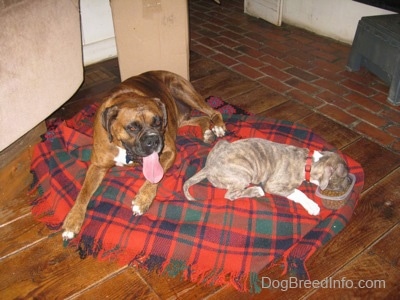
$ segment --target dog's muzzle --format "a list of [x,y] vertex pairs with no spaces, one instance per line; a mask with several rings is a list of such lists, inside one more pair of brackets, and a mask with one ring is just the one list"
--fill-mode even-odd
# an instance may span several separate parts
[[156,152],[158,153],[161,149],[162,145],[162,140],[159,134],[155,133],[147,133],[149,134],[144,134],[140,139],[140,144],[142,149],[145,154],[144,156],[150,155],[151,153]]

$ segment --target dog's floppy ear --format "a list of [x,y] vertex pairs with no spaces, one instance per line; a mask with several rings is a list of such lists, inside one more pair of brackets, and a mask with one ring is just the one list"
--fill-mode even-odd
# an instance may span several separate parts
[[325,190],[327,187],[329,183],[329,180],[331,176],[333,173],[333,168],[330,166],[325,166],[324,169],[324,171],[321,179],[319,183],[319,186],[321,190]]
[[107,132],[110,143],[111,142],[113,141],[113,137],[111,131],[111,127],[112,123],[116,118],[118,114],[119,109],[118,106],[114,105],[105,109],[102,113],[101,120],[102,120],[102,124],[105,129]]
[[166,127],[167,123],[167,113],[165,105],[159,98],[153,98],[154,100],[160,108],[162,110],[163,114],[163,127]]

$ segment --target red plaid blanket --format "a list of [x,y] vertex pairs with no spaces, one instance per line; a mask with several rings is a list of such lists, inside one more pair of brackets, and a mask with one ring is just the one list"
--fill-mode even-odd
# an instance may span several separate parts
[[[178,154],[175,164],[161,182],[156,199],[148,212],[141,216],[132,216],[131,201],[144,180],[141,170],[116,167],[111,169],[90,201],[82,231],[70,244],[78,247],[81,257],[91,255],[100,259],[114,259],[121,263],[141,266],[173,276],[180,275],[188,280],[211,284],[233,284],[238,290],[260,292],[260,283],[257,275],[265,266],[270,266],[279,259],[283,260],[287,270],[300,277],[308,276],[303,263],[321,246],[325,244],[347,224],[355,207],[363,185],[364,175],[361,166],[349,157],[344,156],[357,181],[350,200],[336,212],[323,208],[321,201],[314,195],[315,186],[304,182],[300,189],[321,206],[321,213],[318,217],[311,216],[299,205],[282,197],[267,194],[264,198],[229,201],[224,199],[225,191],[213,188],[206,180],[191,188],[192,194],[202,201],[190,202],[185,199],[182,192],[182,183],[202,167],[212,146],[203,143],[198,127],[185,127],[180,130],[177,140]],[[81,187],[90,158],[92,138],[92,122],[96,107],[92,105],[71,119],[61,123],[46,134],[46,139],[35,147],[31,168],[36,178],[33,189],[39,191],[39,196],[32,204],[33,215],[53,229],[59,230]],[[228,133],[225,139],[230,140],[251,137],[260,137],[282,143],[322,150],[335,150],[331,146],[307,128],[294,123],[253,116],[225,114]]]

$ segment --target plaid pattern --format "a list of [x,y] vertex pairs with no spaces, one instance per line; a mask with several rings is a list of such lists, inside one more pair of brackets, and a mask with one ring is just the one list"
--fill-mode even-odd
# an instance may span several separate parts
[[[144,179],[139,166],[135,169],[115,167],[110,170],[89,203],[85,221],[81,233],[69,243],[78,248],[81,256],[91,255],[100,259],[114,259],[123,264],[132,264],[173,276],[180,275],[188,280],[211,284],[231,284],[241,291],[260,292],[260,283],[257,275],[265,266],[270,266],[278,260],[282,260],[286,270],[302,277],[307,277],[304,263],[320,246],[325,244],[347,224],[357,203],[358,196],[362,189],[364,176],[361,166],[349,157],[344,157],[357,180],[350,199],[345,206],[336,211],[325,209],[315,194],[315,186],[309,183],[303,183],[300,189],[321,206],[320,216],[311,216],[299,205],[282,197],[267,194],[263,198],[229,201],[224,199],[225,191],[213,188],[206,180],[192,187],[190,192],[200,201],[192,202],[185,200],[182,191],[183,182],[204,166],[208,152],[213,147],[202,142],[199,127],[185,127],[180,129],[177,140],[178,156],[174,165],[166,174],[159,187],[158,194],[149,211],[141,216],[132,216],[131,202]],[[59,230],[81,187],[90,158],[93,115],[97,107],[92,105],[70,120],[63,122],[46,134],[46,139],[35,147],[32,169],[36,179],[33,189],[39,190],[40,195],[32,204],[32,211],[35,216],[54,230]],[[242,138],[259,137],[278,142],[320,150],[334,150],[332,146],[303,126],[289,122],[270,119],[263,117],[224,114],[228,132],[225,138],[231,141]]]

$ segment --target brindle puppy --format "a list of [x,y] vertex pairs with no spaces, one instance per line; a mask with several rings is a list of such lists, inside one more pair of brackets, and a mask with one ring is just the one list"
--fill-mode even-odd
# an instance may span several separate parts
[[[318,204],[313,201],[297,188],[307,177],[306,167],[307,157],[309,157],[309,172],[310,182],[319,185],[321,189],[340,190],[346,189],[348,185],[348,168],[346,163],[337,153],[325,151],[320,152],[314,151],[312,155],[308,149],[276,143],[258,138],[249,138],[230,143],[224,140],[218,142],[208,155],[205,167],[185,182],[183,187],[185,196],[189,200],[196,200],[189,194],[189,187],[207,178],[214,187],[228,190],[224,197],[230,200],[247,197],[259,197],[264,196],[264,191],[268,193],[283,196],[303,206],[310,215],[318,215],[320,211]],[[256,185],[249,187],[250,183]]]

